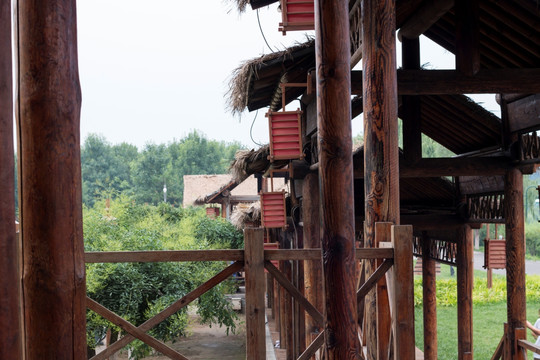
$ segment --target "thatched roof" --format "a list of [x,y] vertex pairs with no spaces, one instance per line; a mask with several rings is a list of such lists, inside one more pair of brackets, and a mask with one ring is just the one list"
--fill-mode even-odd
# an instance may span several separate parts
[[233,225],[239,229],[243,229],[246,223],[250,222],[255,224],[255,225],[260,223],[261,214],[260,205],[260,201],[249,204],[241,203],[236,206],[231,215],[230,221]]
[[240,150],[235,153],[235,158],[231,164],[230,171],[233,180],[240,183],[249,176],[256,173],[264,173],[271,167],[279,168],[288,164],[288,161],[276,161],[272,164],[268,159],[270,152],[269,145],[265,145],[256,150]]
[[184,181],[184,186],[183,205],[184,207],[196,204],[196,200],[201,196],[204,196],[215,191],[217,189],[231,182],[231,176],[227,174],[217,174],[213,175],[184,175],[183,179]]
[[[249,104],[248,101],[252,95],[254,82],[262,80],[259,75],[259,70],[266,67],[271,67],[275,70],[270,74],[271,78],[285,79],[290,82],[305,82],[307,71],[314,66],[314,39],[308,38],[307,42],[293,46],[285,50],[265,55],[246,61],[233,71],[229,85],[228,98],[228,107],[233,114],[238,114],[244,111],[247,106],[250,111],[256,109],[270,105],[267,101],[263,106],[254,107]],[[279,83],[272,81],[267,86],[262,89],[257,89],[257,93],[263,92],[265,98],[270,95],[274,99],[276,91],[280,91]],[[293,99],[299,96],[294,92],[299,90],[297,89],[290,91],[287,97]],[[308,57],[309,61],[303,61],[299,63],[297,60],[301,58],[303,59],[308,52],[313,55]],[[298,81],[296,76],[301,76],[303,80]],[[282,104],[278,101],[276,107]]]
[[245,199],[241,201],[247,201],[244,197],[253,197],[258,195],[257,190],[257,179],[253,176],[246,177],[243,181],[237,182],[228,174],[230,181],[211,192],[204,194],[202,194],[195,200],[194,205],[202,205],[214,203],[220,203],[224,197],[228,197],[232,201],[238,201],[237,198],[241,197]]

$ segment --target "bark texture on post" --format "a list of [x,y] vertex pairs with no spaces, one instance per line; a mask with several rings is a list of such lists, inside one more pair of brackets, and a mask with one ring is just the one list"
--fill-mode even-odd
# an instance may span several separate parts
[[0,299],[0,359],[22,359],[21,336],[21,327],[19,307],[20,303],[20,280],[18,268],[18,249],[15,224],[15,189],[13,127],[12,49],[11,44],[11,0],[0,0],[0,7],[0,254],[1,258],[0,263]]
[[[305,177],[303,187],[303,198],[302,209],[303,213],[304,245],[305,248],[321,248],[320,235],[320,211],[318,174],[310,173]],[[306,298],[320,313],[324,313],[324,299],[322,275],[322,264],[318,261],[305,261],[305,290]],[[306,344],[310,344],[314,334],[318,333],[322,330],[313,319],[311,316],[306,316]]]
[[[505,191],[506,249],[507,302],[508,330],[509,344],[515,344],[515,329],[520,328],[525,328],[526,314],[525,271],[525,246],[524,223],[523,184],[523,175],[519,169],[513,169],[508,171],[505,177]],[[508,351],[512,360],[522,359],[524,353],[512,345]]]
[[429,360],[437,360],[437,324],[436,301],[436,261],[429,256],[431,239],[425,234],[422,237],[422,276],[423,298],[423,315],[424,337],[424,359]]
[[319,166],[321,201],[321,231],[323,258],[323,274],[325,282],[326,315],[325,324],[325,351],[328,359],[357,359],[359,352],[359,343],[357,333],[357,310],[355,288],[354,215],[354,206],[351,119],[349,16],[348,1],[316,0],[315,5],[316,54],[317,80],[317,111],[319,154]]
[[473,282],[473,239],[471,227],[467,225],[463,225],[457,229],[457,251],[456,255],[457,277],[458,314],[457,318],[458,326],[458,360],[467,360],[472,359],[473,349],[472,292]]
[[27,359],[82,359],[86,357],[86,338],[85,271],[82,224],[80,153],[80,111],[81,97],[78,73],[75,0],[18,0],[19,65],[19,121],[21,144],[21,204],[23,260],[23,294]]
[[[398,106],[396,64],[395,33],[395,4],[393,0],[362,0],[363,41],[363,81],[364,135],[365,214],[365,247],[373,247],[375,239],[375,222],[391,222],[399,225],[399,187],[397,110]],[[367,360],[374,360],[377,356],[377,349],[375,297],[372,292],[366,297],[366,340],[368,345]],[[375,262],[366,260],[366,279],[373,273]]]

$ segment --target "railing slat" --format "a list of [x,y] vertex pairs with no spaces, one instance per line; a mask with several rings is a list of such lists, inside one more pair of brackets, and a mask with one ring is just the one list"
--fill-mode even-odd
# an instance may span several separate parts
[[153,251],[124,251],[102,252],[85,252],[85,259],[86,263],[110,263],[133,262],[170,262],[193,261],[244,261],[244,250],[175,250]]

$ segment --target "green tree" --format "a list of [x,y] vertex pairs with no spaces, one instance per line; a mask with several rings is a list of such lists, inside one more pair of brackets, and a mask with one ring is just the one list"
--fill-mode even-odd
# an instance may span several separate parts
[[[167,169],[171,161],[169,152],[165,145],[147,144],[137,159],[132,164],[131,171],[133,182],[134,196],[137,202],[152,204],[156,204],[163,201],[163,194],[162,190],[167,179],[166,177]],[[172,202],[176,202],[177,197],[182,195],[169,191],[170,185],[169,183],[167,195]]]
[[[208,248],[209,240],[196,232],[197,224],[204,223],[205,214],[201,209],[197,210],[176,208],[162,202],[159,206],[137,204],[129,197],[121,195],[105,206],[105,200],[98,201],[93,208],[84,208],[84,234],[86,251],[121,251],[179,249],[201,249]],[[200,285],[224,267],[225,262],[170,262],[166,263],[111,263],[87,265],[87,295],[134,324],[139,325]],[[234,332],[236,316],[223,294],[232,287],[222,282],[198,299],[197,310],[203,323],[225,326]],[[149,332],[162,341],[173,341],[180,336],[184,336],[188,325],[186,308],[184,308]],[[103,337],[107,328],[116,328],[93,312],[88,312],[87,323],[87,337],[90,345],[95,346],[95,339]],[[214,228],[220,235],[219,244],[232,244],[241,234],[237,231],[233,232],[219,231],[224,222],[217,222]],[[147,355],[150,349],[139,341],[129,345],[132,350],[132,358],[138,359]]]

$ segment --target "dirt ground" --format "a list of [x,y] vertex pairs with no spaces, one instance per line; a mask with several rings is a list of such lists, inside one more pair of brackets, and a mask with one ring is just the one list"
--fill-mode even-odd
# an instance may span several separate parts
[[[235,335],[230,333],[227,337],[225,328],[214,324],[211,328],[205,325],[199,325],[197,316],[193,315],[190,318],[190,336],[181,338],[174,343],[167,343],[167,344],[190,360],[213,360],[217,359],[224,360],[245,360],[245,314],[239,314]],[[168,357],[160,355],[146,357],[145,359],[160,360],[170,359]],[[126,360],[128,357],[126,352],[122,352],[117,356],[116,360]]]

